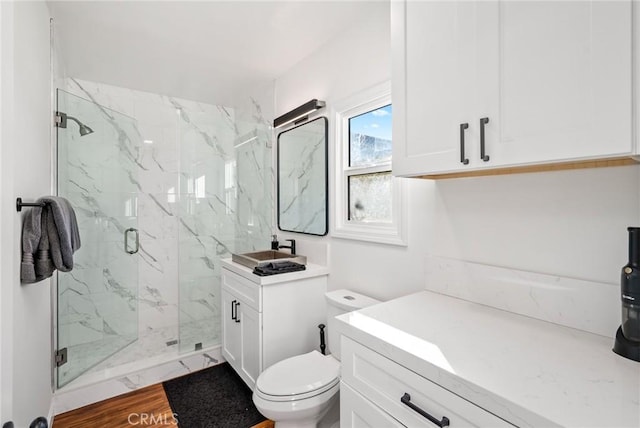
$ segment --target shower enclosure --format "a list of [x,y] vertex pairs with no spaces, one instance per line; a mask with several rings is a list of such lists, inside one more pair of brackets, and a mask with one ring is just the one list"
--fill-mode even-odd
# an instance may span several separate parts
[[220,343],[220,258],[230,257],[232,253],[266,248],[272,228],[272,204],[271,129],[253,100],[244,107],[234,109],[172,98],[91,82],[68,79],[65,90],[58,90],[57,112],[66,115],[66,126],[57,129],[57,171],[58,195],[68,199],[76,211],[82,241],[72,272],[58,274],[57,301],[57,386],[76,385],[94,373],[109,377],[117,369],[129,373],[144,365],[151,366],[218,347]]

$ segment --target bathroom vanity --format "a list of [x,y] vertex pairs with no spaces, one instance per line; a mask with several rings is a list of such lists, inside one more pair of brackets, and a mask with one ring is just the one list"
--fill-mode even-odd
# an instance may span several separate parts
[[222,263],[222,354],[250,388],[254,388],[257,377],[265,369],[275,363],[289,357],[308,352],[319,347],[319,332],[318,325],[325,322],[326,316],[325,294],[327,287],[328,267],[308,263],[304,271],[261,277],[253,274],[251,269],[234,262],[226,258]]
[[342,339],[341,426],[425,426],[478,427],[599,426],[640,427],[640,364],[612,353],[613,339],[492,308],[428,291],[424,291],[337,317]]

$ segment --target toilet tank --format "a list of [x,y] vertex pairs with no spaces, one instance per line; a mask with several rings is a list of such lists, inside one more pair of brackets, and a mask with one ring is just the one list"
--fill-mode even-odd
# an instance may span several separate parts
[[328,341],[327,345],[328,349],[327,353],[331,353],[336,359],[340,360],[340,335],[336,328],[336,322],[334,318],[339,315],[360,309],[380,303],[380,301],[364,295],[345,289],[341,289],[326,293],[327,305],[327,321]]

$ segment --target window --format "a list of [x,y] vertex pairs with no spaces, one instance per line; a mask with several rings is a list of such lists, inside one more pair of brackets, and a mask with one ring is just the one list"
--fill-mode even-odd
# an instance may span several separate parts
[[406,199],[403,180],[392,176],[391,172],[392,150],[392,120],[393,108],[391,102],[390,84],[386,83],[358,94],[336,105],[334,112],[336,128],[335,139],[336,161],[336,204],[333,236],[397,245],[407,245],[404,227],[405,210],[403,204]]

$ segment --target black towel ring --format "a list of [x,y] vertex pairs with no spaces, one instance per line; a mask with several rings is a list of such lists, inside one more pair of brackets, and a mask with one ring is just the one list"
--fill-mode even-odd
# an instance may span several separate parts
[[43,203],[36,203],[38,202],[32,203],[24,203],[22,202],[22,198],[18,197],[16,201],[16,208],[18,212],[22,212],[22,207],[43,207],[47,204]]

